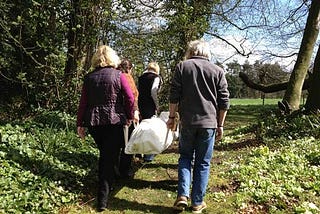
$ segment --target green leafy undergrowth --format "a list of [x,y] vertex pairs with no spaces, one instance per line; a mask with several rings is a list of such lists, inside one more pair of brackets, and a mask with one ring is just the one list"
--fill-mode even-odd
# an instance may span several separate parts
[[226,122],[228,127],[228,123],[234,124],[232,119],[237,119],[239,109],[241,114],[246,112],[256,116],[257,124],[250,120],[246,121],[247,125],[241,123],[242,126],[236,126],[231,130],[227,130],[225,137],[215,148],[221,150],[221,159],[223,158],[222,164],[225,171],[219,172],[219,176],[229,182],[229,186],[233,186],[234,190],[231,197],[234,199],[233,203],[237,208],[240,213],[320,213],[320,143],[319,138],[320,130],[319,115],[297,115],[285,116],[277,113],[277,107],[258,108],[254,109],[243,106],[235,106],[231,115]]
[[[274,114],[263,113],[271,117],[265,117],[264,124],[259,130],[254,123],[264,108],[248,108],[247,113],[253,117],[246,117],[246,107],[239,108],[235,106],[231,109],[225,125],[225,135],[222,141],[216,142],[207,194],[205,198],[208,205],[206,213],[319,213],[320,203],[320,143],[318,138],[312,136],[300,138],[294,131],[299,129],[284,130],[289,126],[284,126]],[[91,138],[87,138],[84,142],[80,141],[75,132],[74,119],[65,113],[44,111],[31,120],[25,121],[18,121],[0,125],[1,140],[0,147],[0,213],[95,213],[95,197],[97,178],[97,160],[98,152]],[[172,205],[176,197],[177,181],[178,146],[174,144],[172,148],[157,156],[152,163],[136,164],[137,169],[134,179],[127,181],[122,181],[115,186],[116,190],[110,200],[108,209],[103,213],[135,213],[172,213]],[[261,131],[261,137],[257,136],[257,130]],[[190,209],[183,213],[192,213]],[[311,124],[318,124],[314,120]],[[266,109],[271,111],[272,106]]]
[[81,142],[74,131],[62,126],[58,126],[43,122],[24,121],[26,122],[16,122],[0,126],[1,139],[0,148],[0,160],[1,164],[0,171],[0,213],[58,213],[60,208],[86,197],[85,194],[90,194],[90,188],[95,180],[95,176],[97,156],[97,151],[91,139]]
[[[260,204],[270,213],[285,211],[295,213],[320,213],[320,160],[319,156],[320,150],[320,141],[313,138],[306,138],[288,142],[278,142],[277,148],[274,141],[269,142],[273,146],[261,146],[252,150],[241,162],[241,164],[234,164],[228,173],[240,184],[235,194],[237,199],[236,203],[239,209],[246,209],[252,204]],[[271,150],[270,148],[276,148]]]
[[305,137],[314,137],[320,139],[320,114],[312,114],[306,115],[299,112],[288,116],[284,115],[280,115],[277,109],[270,109],[268,110],[264,110],[260,117],[257,125],[256,126],[256,133],[257,137],[261,139],[268,138],[273,138],[275,139],[280,137],[285,138],[289,140],[293,139],[297,139]]

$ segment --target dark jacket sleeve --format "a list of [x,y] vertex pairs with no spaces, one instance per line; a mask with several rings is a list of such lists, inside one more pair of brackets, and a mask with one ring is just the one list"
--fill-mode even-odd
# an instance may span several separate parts
[[78,108],[77,117],[77,121],[76,123],[78,127],[81,126],[83,126],[83,119],[84,115],[87,105],[87,93],[85,88],[83,84],[81,95],[79,104]]
[[221,71],[219,80],[220,79],[219,83],[217,87],[217,98],[218,108],[222,110],[226,110],[229,109],[230,105],[229,94],[227,81],[225,75],[223,71],[222,73]]
[[179,103],[182,91],[181,72],[181,67],[180,69],[181,64],[181,63],[177,65],[175,71],[171,84],[170,91],[169,102],[175,104]]

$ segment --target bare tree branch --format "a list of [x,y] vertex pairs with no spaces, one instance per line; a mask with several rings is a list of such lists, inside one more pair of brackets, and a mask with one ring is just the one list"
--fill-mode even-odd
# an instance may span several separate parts
[[206,32],[206,34],[210,35],[219,39],[226,43],[236,50],[237,53],[243,56],[248,57],[252,54],[251,52],[247,53],[246,54],[244,48],[240,45],[242,48],[242,50],[239,49],[234,45],[224,38],[220,36],[217,34],[210,32]]

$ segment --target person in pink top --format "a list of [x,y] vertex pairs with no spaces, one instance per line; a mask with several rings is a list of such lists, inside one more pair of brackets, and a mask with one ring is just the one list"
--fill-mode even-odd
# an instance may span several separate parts
[[[120,64],[118,68],[120,70],[121,70],[126,77],[134,96],[134,117],[133,122],[128,128],[128,137],[129,139],[135,127],[134,123],[138,123],[139,121],[138,97],[139,93],[132,75],[133,65],[130,60],[126,59],[123,59]],[[120,178],[130,178],[134,177],[134,171],[132,165],[133,155],[129,154],[125,154],[125,144],[124,142],[121,152],[119,160],[119,174]]]

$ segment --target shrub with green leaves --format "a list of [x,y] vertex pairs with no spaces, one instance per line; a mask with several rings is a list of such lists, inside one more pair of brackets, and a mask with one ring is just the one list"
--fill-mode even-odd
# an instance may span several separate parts
[[263,112],[260,117],[260,119],[256,127],[256,135],[258,139],[271,138],[280,138],[280,137],[288,139],[297,139],[311,136],[316,138],[320,138],[320,119],[319,115],[314,114],[306,115],[302,114],[298,114],[286,116],[278,114],[275,110],[269,110]]
[[22,122],[17,121],[13,124],[8,124],[0,126],[0,132],[2,137],[0,147],[0,160],[1,164],[0,173],[0,212],[7,213],[57,213],[61,207],[74,203],[83,197],[86,188],[96,181],[96,174],[97,150],[91,138],[87,138],[85,142],[80,141],[75,132],[70,130],[71,125],[64,121],[69,115],[45,112],[42,118],[48,115],[59,120],[55,123],[50,124],[50,120],[41,122],[28,121]]

